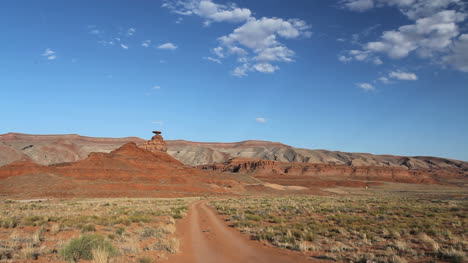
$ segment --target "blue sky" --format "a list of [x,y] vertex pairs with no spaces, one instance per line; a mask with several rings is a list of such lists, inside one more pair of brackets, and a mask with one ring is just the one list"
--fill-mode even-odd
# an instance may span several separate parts
[[0,63],[0,133],[15,132],[38,134],[55,134],[74,133],[90,136],[114,137],[137,136],[149,139],[151,130],[162,130],[166,139],[226,142],[254,139],[282,142],[296,147],[405,155],[429,155],[468,160],[468,10],[462,0],[347,0],[329,1],[277,0],[241,1],[201,0],[167,1],[153,0],[129,1],[119,0],[44,1],[7,0],[0,3],[1,58]]

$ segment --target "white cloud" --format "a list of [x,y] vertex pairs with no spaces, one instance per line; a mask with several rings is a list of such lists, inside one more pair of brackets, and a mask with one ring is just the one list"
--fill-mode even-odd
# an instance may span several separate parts
[[256,122],[261,123],[266,123],[267,121],[267,119],[262,117],[257,117],[255,120]]
[[385,84],[389,84],[392,82],[388,79],[390,78],[385,77],[382,77],[378,78],[378,80],[379,81]]
[[214,50],[212,50],[215,55],[220,58],[224,58],[225,56],[223,52],[224,52],[224,51],[223,47],[218,46],[218,47],[212,49]]
[[257,63],[259,64],[255,64],[253,67],[256,71],[264,73],[273,73],[280,68],[272,65],[268,63]]
[[55,51],[51,50],[52,49],[48,48],[42,53],[42,56],[46,57],[49,60],[55,60],[57,57]]
[[416,74],[412,73],[405,72],[399,71],[394,71],[389,73],[389,77],[394,79],[403,80],[418,80],[418,78]]
[[352,57],[348,57],[343,55],[339,56],[338,55],[338,60],[344,63],[346,63],[352,61],[353,58]]
[[247,76],[247,73],[250,69],[249,64],[245,63],[241,65],[236,67],[231,73],[234,76],[239,77],[243,77]]
[[128,49],[130,48],[126,45],[122,44],[120,46],[124,49]]
[[468,34],[462,34],[452,45],[450,48],[451,52],[447,55],[442,58],[443,63],[444,63],[450,66],[463,72],[468,72]]
[[150,89],[154,90],[158,90],[162,88],[161,87],[157,85],[155,86],[154,86]]
[[162,125],[165,123],[162,121],[152,121],[151,123],[153,124]]
[[129,28],[126,33],[128,37],[129,36],[133,36],[136,32],[136,29],[134,28]]
[[357,86],[362,89],[366,91],[371,91],[375,90],[374,86],[368,83],[358,83]]
[[101,33],[100,30],[97,29],[93,29],[89,32],[94,35],[99,35]]
[[47,48],[42,55],[43,56],[49,56],[54,54],[56,53],[52,50],[48,48]]
[[[401,26],[396,29],[383,32],[379,39],[364,44],[362,49],[352,54],[350,50],[348,56],[354,60],[374,62],[376,64],[381,64],[382,60],[376,54],[384,54],[393,59],[401,59],[409,56],[415,54],[421,58],[430,60],[434,63],[450,66],[461,71],[467,71],[463,65],[467,65],[463,58],[463,44],[466,44],[461,38],[460,32],[463,27],[462,23],[466,21],[468,14],[466,10],[466,4],[461,0],[371,0],[372,4],[368,4],[367,7],[359,10],[351,8],[350,4],[357,4],[363,1],[351,0],[341,1],[342,7],[357,11],[364,11],[375,7],[378,8],[386,6],[397,7],[406,17],[415,22]],[[460,61],[460,54],[462,58]]]
[[221,60],[216,58],[210,57],[203,57],[203,59],[207,60],[220,64],[222,64]]
[[399,8],[400,11],[410,19],[415,20],[422,17],[426,17],[445,9],[449,8],[451,6],[463,7],[463,0],[341,0],[341,6],[350,10],[355,11],[361,12],[369,10],[373,8],[380,8],[388,6],[395,7]]
[[152,41],[150,40],[146,40],[142,42],[142,47],[148,48],[149,47],[150,47]]
[[249,9],[243,8],[239,8],[233,4],[227,5],[217,4],[210,0],[164,0],[163,5],[161,6],[168,8],[173,12],[180,15],[197,15],[205,19],[205,25],[208,25],[212,22],[240,22],[245,21],[250,18],[252,13]]
[[162,44],[157,47],[158,49],[167,50],[174,50],[178,48],[177,46],[172,43],[164,43],[166,44]]
[[417,51],[420,56],[425,57],[431,57],[438,52],[446,52],[452,41],[460,32],[456,23],[463,21],[467,15],[451,10],[445,10],[428,17],[417,19],[415,24],[402,26],[397,30],[387,31],[382,34],[380,41],[372,42],[367,43],[365,49],[372,52],[381,53],[385,53],[390,57],[394,59],[404,58],[414,51]]
[[[165,0],[162,6],[180,15],[196,15],[205,19],[205,26],[213,22],[238,22],[242,24],[229,34],[218,38],[219,46],[212,49],[211,52],[218,57],[216,59],[220,61],[230,56],[235,56],[240,65],[232,71],[232,75],[241,77],[246,76],[249,71],[255,71],[269,73],[276,71],[279,67],[271,63],[276,62],[294,62],[295,52],[279,41],[281,39],[294,39],[311,36],[310,27],[306,22],[298,19],[287,19],[263,17],[259,19],[252,16],[252,12],[246,8],[240,8],[233,4],[226,5],[214,3],[212,0],[177,0],[173,1]],[[248,63],[254,61],[253,66]]]
[[383,64],[383,62],[379,57],[375,57],[373,60],[373,62],[375,65],[379,65]]
[[344,0],[346,1],[342,1],[343,6],[353,11],[355,11],[362,12],[370,9],[374,7],[374,1],[372,0]]
[[[253,60],[258,62],[252,69],[260,72],[269,73],[276,71],[278,67],[271,64],[273,62],[293,62],[296,53],[278,41],[279,38],[292,39],[310,36],[309,27],[304,21],[295,19],[285,20],[278,18],[264,18],[258,20],[254,18],[249,19],[246,23],[236,29],[230,34],[219,38],[220,46],[228,50],[228,54],[237,56],[242,63]],[[244,63],[241,67],[242,77],[247,71]],[[250,53],[245,50],[249,49],[253,54],[249,57],[246,56]],[[239,67],[234,71],[239,73]],[[223,58],[226,53],[222,53]]]

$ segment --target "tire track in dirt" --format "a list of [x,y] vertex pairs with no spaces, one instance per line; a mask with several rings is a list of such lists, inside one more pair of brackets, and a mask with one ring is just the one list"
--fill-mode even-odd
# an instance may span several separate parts
[[250,240],[247,236],[242,234],[237,230],[228,226],[216,213],[213,209],[207,206],[207,201],[198,201],[190,204],[188,215],[177,224],[177,234],[181,242],[181,251],[177,254],[170,256],[167,262],[182,263],[236,263],[240,262],[271,263],[279,262],[284,263],[290,263],[313,262],[310,258],[295,252],[268,246],[256,241]]

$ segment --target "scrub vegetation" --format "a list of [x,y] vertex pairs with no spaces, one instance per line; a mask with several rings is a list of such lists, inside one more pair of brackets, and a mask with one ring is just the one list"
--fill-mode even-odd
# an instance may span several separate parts
[[164,258],[166,254],[178,252],[179,246],[179,241],[174,235],[176,230],[175,221],[186,216],[188,204],[198,198],[164,199],[130,199],[122,198],[108,199],[97,199],[38,201],[14,201],[8,200],[0,202],[0,262],[15,262],[25,260],[41,260],[45,262],[78,262],[82,260],[91,260],[95,262],[153,262],[157,258]]
[[352,262],[466,262],[468,249],[467,233],[468,223],[468,201],[464,201],[402,197],[305,197],[281,197],[230,199],[210,202],[212,206],[238,229],[251,235],[252,239],[263,241],[278,247],[299,251],[315,258]]

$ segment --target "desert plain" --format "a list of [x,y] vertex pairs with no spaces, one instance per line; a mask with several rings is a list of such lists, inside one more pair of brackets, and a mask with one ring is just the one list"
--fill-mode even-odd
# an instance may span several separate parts
[[449,159],[419,156],[413,157],[300,149],[278,143],[259,141],[248,141],[236,143],[202,143],[183,141],[165,141],[158,130],[150,141],[137,138],[94,138],[75,135],[33,135],[9,133],[0,136],[0,262],[225,262],[467,262],[468,196],[467,185],[468,163]]

